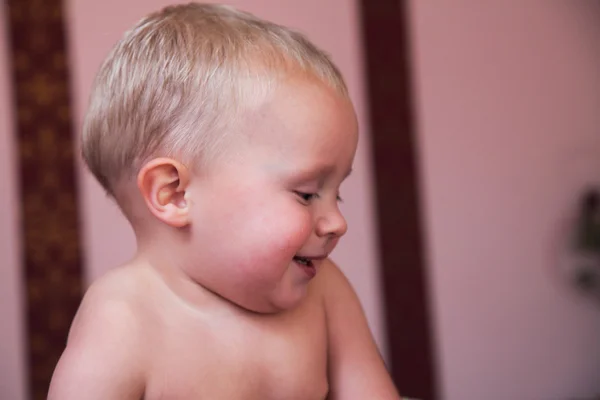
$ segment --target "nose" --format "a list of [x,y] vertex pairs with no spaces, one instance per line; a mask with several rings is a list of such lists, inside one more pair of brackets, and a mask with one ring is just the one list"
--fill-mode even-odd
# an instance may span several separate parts
[[342,236],[346,233],[347,229],[347,223],[344,217],[340,211],[337,206],[332,209],[320,215],[317,221],[316,228],[316,234],[321,237],[325,237],[338,238]]

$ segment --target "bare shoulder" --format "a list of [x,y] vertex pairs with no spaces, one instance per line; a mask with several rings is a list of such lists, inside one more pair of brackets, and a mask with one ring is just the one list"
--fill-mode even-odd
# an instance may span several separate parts
[[138,292],[140,288],[136,281],[135,269],[120,268],[108,273],[92,285],[85,294],[71,327],[66,347],[54,372],[49,393],[49,399],[104,399],[109,398],[130,399],[139,399],[143,394],[146,357],[144,338],[144,318]]
[[340,269],[332,261],[327,260],[319,273],[321,276],[316,286],[322,297],[327,321],[329,360],[329,377],[331,389],[330,398],[335,399],[362,399],[366,398],[381,399],[400,399],[375,343],[358,297],[349,281]]
[[331,284],[335,289],[350,290],[354,292],[350,283],[344,273],[340,269],[338,265],[330,259],[328,258],[324,260],[320,270],[315,281],[317,287],[322,296],[329,297],[335,297],[337,293],[337,290],[332,291]]
[[140,326],[144,320],[143,307],[144,290],[143,285],[144,275],[134,266],[124,266],[110,271],[91,285],[86,292],[75,317],[69,335],[68,344],[75,344],[80,340],[85,339],[88,335],[97,333],[91,328],[98,327],[102,323],[102,332],[107,333],[118,330],[125,330],[133,332],[135,328]]
[[348,307],[350,311],[358,314],[364,316],[361,304],[352,285],[346,276],[338,266],[330,259],[325,259],[315,282],[315,292],[321,297],[327,312],[335,312],[339,309]]

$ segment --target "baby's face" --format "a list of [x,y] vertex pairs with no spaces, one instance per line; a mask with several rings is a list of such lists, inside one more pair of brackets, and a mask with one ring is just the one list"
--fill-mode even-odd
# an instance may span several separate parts
[[338,207],[340,186],[350,172],[358,141],[356,116],[350,102],[324,86],[304,80],[296,80],[279,89],[272,100],[245,118],[241,140],[227,150],[227,161],[220,162],[210,173],[195,177],[190,187],[192,219],[191,236],[195,263],[186,272],[203,286],[246,309],[259,312],[274,312],[295,307],[306,294],[308,282],[319,272],[322,261],[335,247],[339,239],[346,232],[346,222]]

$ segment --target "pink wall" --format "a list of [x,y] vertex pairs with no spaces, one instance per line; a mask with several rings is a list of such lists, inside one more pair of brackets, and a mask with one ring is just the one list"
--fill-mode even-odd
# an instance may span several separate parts
[[0,399],[24,400],[26,396],[25,383],[25,364],[23,335],[24,327],[20,267],[20,246],[18,224],[17,182],[14,131],[14,121],[12,113],[11,90],[9,75],[7,54],[8,50],[4,12],[4,7],[0,7],[0,194],[0,258],[2,262],[0,266]]
[[591,1],[535,2],[468,2],[460,3],[410,1],[419,140],[433,303],[443,398],[448,400],[493,399],[566,399],[600,394],[600,306],[575,294],[557,274],[559,259],[564,254],[565,224],[572,216],[578,197],[586,183],[600,184],[600,3]]
[[[369,159],[368,134],[363,91],[361,46],[357,12],[355,0],[285,0],[237,0],[230,3],[269,19],[301,29],[318,44],[330,52],[346,76],[351,94],[357,109],[363,136],[354,168],[355,172],[342,189],[345,200],[344,209],[351,229],[334,254],[334,259],[340,264],[357,290],[367,314],[368,319],[380,348],[385,352],[382,315],[378,277],[378,265],[372,194],[371,168]],[[78,131],[85,109],[92,81],[98,67],[111,46],[122,34],[144,14],[170,3],[166,0],[141,0],[133,1],[107,0],[102,2],[87,0],[70,0],[69,7],[71,52],[74,77],[74,91]],[[115,206],[105,198],[99,186],[83,169],[80,175],[83,207],[83,224],[88,281],[94,279],[110,268],[124,261],[134,253],[134,239],[131,231]]]

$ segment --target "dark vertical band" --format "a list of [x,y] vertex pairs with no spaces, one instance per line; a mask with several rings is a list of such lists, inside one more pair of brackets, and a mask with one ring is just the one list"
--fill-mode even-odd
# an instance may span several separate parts
[[26,285],[26,313],[28,340],[29,387],[32,400],[45,399],[53,370],[64,347],[70,324],[81,298],[82,286],[81,254],[79,237],[77,184],[74,160],[68,67],[63,3],[59,0],[6,0],[6,6],[12,63],[13,93],[19,160],[24,278]]
[[386,317],[392,374],[395,382],[404,396],[430,400],[436,397],[431,327],[425,276],[425,268],[417,167],[413,110],[413,100],[411,89],[409,41],[405,2],[398,0],[361,0],[362,18],[369,92],[372,144],[374,155],[380,248],[382,263],[382,283],[385,293]]

